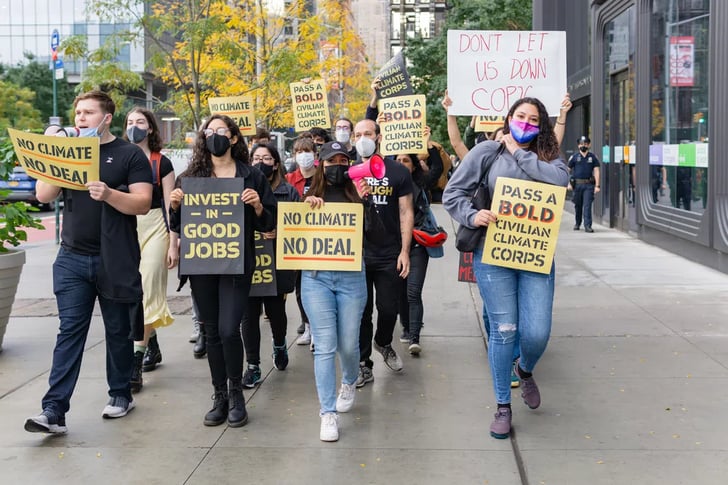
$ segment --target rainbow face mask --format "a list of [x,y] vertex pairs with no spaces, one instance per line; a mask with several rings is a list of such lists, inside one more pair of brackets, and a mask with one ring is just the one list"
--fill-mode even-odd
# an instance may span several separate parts
[[539,126],[530,124],[530,123],[523,121],[519,121],[512,119],[509,123],[510,133],[515,141],[520,144],[526,144],[531,142],[539,133]]

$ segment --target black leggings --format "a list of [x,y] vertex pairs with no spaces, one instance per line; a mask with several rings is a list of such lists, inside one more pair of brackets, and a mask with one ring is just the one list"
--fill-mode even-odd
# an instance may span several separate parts
[[[404,280],[400,278],[396,267],[398,262],[394,260],[386,263],[375,265],[366,265],[367,299],[361,322],[360,333],[360,359],[367,367],[372,368],[373,364],[371,359],[372,347],[372,337],[378,345],[383,347],[391,344],[399,308],[399,297]],[[377,309],[377,327],[375,332],[373,326],[373,312],[375,304]]]
[[255,297],[249,297],[247,313],[242,322],[242,332],[245,349],[248,364],[260,365],[260,342],[261,338],[260,327],[260,319],[261,307],[265,304],[265,311],[270,323],[274,345],[279,347],[285,345],[285,340],[287,328],[287,316],[285,310],[285,294],[280,294],[275,296]]
[[193,275],[189,277],[192,290],[200,312],[199,319],[204,323],[207,340],[207,353],[213,386],[222,387],[227,385],[227,379],[237,383],[242,379],[243,357],[243,347],[239,324],[245,314],[252,277],[248,275]]

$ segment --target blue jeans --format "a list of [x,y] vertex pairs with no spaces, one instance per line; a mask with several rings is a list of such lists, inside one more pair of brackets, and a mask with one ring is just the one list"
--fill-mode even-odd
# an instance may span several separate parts
[[314,366],[316,385],[320,403],[320,413],[336,412],[336,367],[335,358],[338,350],[342,373],[342,382],[346,384],[354,384],[358,376],[359,364],[359,335],[361,318],[366,301],[367,293],[365,272],[323,271],[302,271],[301,290],[303,305],[310,321],[310,327],[315,345],[314,358]]
[[108,394],[112,397],[121,396],[132,400],[129,383],[133,366],[133,342],[131,338],[132,320],[135,311],[141,311],[141,301],[137,303],[122,303],[105,298],[97,292],[96,280],[100,257],[75,253],[61,247],[53,266],[53,284],[59,313],[60,325],[53,356],[53,360],[49,378],[49,389],[42,400],[42,409],[50,409],[59,416],[64,416],[70,407],[70,400],[78,379],[85,345],[96,298],[98,298],[105,328],[107,381],[109,388]]
[[581,225],[583,214],[584,226],[586,228],[592,228],[592,205],[594,198],[594,193],[595,185],[583,183],[584,184],[577,184],[574,190],[573,201],[575,205],[575,223],[577,226]]
[[488,352],[496,399],[498,404],[511,403],[510,377],[516,339],[520,337],[520,368],[531,373],[545,350],[550,336],[554,290],[555,265],[553,265],[550,274],[544,274],[495,266],[481,263],[482,249],[478,248],[474,253],[474,270],[481,293],[485,298],[490,324]]
[[[486,340],[489,341],[490,335],[490,322],[487,309],[485,295],[487,285],[488,284],[484,282],[483,284],[478,283],[478,287],[481,298],[483,302],[482,311],[482,316],[484,327],[486,334]],[[513,346],[513,362],[520,357],[520,344],[518,332],[516,332],[515,342]],[[475,275],[477,281],[477,272]]]

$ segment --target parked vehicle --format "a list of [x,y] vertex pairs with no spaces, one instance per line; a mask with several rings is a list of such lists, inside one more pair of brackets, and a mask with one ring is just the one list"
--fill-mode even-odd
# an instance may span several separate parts
[[3,199],[11,202],[20,201],[26,202],[43,210],[54,210],[57,200],[47,204],[39,203],[36,197],[36,179],[27,174],[22,166],[15,166],[12,173],[7,180],[0,180],[0,190],[8,190],[11,192]]

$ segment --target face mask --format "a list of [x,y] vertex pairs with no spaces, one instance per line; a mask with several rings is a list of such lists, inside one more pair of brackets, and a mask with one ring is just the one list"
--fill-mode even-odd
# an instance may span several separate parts
[[102,120],[102,121],[98,126],[89,128],[83,128],[79,129],[79,137],[102,137],[103,131],[100,132],[99,130],[103,125],[106,118],[106,114]]
[[539,133],[539,126],[530,124],[526,122],[514,120],[512,119],[509,124],[510,132],[515,141],[520,144],[526,144],[531,142]]
[[147,129],[143,129],[136,126],[132,126],[126,129],[126,133],[127,137],[132,143],[137,144],[146,138],[148,131]]
[[266,177],[266,178],[270,178],[274,171],[274,166],[266,164],[262,162],[255,165]]
[[584,146],[579,147],[579,150],[584,153],[587,153],[588,151],[588,147]]
[[295,158],[297,163],[299,167],[305,170],[312,168],[314,165],[314,154],[311,152],[302,152],[297,154]]
[[350,138],[350,132],[345,130],[337,130],[335,131],[335,135],[336,141],[337,141],[344,144],[349,142]]
[[324,174],[327,181],[330,185],[339,187],[344,185],[347,179],[346,177],[346,173],[349,167],[342,165],[333,165],[324,168]]
[[356,142],[356,149],[358,154],[363,158],[367,158],[371,157],[374,153],[376,149],[376,143],[370,138],[363,136]]
[[219,157],[225,154],[230,147],[230,139],[226,136],[215,133],[213,135],[206,138],[206,146],[209,152],[214,156]]

